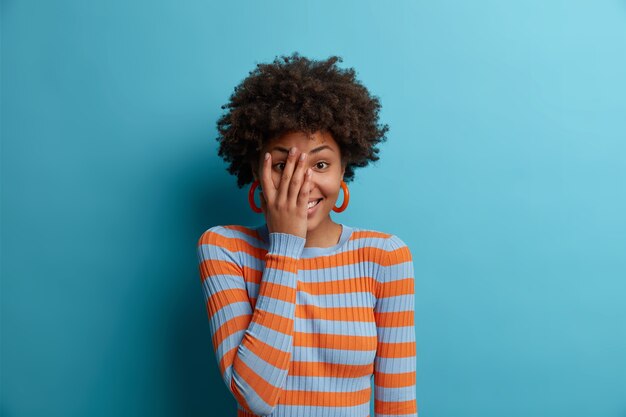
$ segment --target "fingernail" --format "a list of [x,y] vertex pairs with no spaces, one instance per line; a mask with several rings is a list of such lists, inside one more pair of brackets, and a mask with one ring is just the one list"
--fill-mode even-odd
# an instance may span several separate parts
[[306,174],[308,176],[310,176],[312,172],[310,168],[308,168]]
[[294,155],[296,151],[296,147],[292,147],[289,152],[290,155]]
[[300,156],[300,161],[303,161],[305,159],[306,155],[306,153],[302,153]]
[[266,152],[264,156],[264,159],[267,160],[269,159],[270,155],[270,154]]

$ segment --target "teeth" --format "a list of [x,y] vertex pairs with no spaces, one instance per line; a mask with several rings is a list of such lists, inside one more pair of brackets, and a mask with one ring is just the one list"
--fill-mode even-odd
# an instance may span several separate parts
[[322,200],[317,200],[315,201],[309,202],[308,204],[308,208],[312,208],[314,206],[320,201]]

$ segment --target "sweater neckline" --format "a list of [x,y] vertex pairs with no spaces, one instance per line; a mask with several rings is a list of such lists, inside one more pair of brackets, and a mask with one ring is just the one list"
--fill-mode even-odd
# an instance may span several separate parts
[[[350,238],[353,232],[353,228],[344,224],[340,223],[342,230],[338,243],[329,247],[304,247],[301,254],[300,258],[309,258],[331,254],[343,246]],[[265,223],[255,228],[266,245],[269,245],[269,236],[267,224]]]

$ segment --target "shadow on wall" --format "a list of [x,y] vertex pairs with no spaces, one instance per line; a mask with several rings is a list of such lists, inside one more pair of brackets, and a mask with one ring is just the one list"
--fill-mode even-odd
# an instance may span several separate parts
[[[247,197],[249,186],[238,189],[235,176],[228,174],[225,169],[226,165],[217,155],[203,152],[191,156],[187,166],[198,167],[185,172],[200,172],[200,178],[185,182],[187,189],[180,196],[191,210],[180,229],[188,236],[187,243],[191,265],[183,270],[192,272],[181,280],[180,275],[170,278],[184,286],[179,296],[171,301],[171,326],[167,326],[172,332],[163,332],[164,346],[168,346],[170,360],[169,369],[172,403],[176,408],[177,415],[192,416],[236,416],[237,403],[223,381],[212,344],[208,316],[204,303],[196,252],[197,241],[205,230],[215,225],[239,224],[252,226],[264,223],[264,215],[253,213],[248,204]],[[217,163],[226,175],[211,176],[211,169],[215,173]],[[257,189],[256,204],[260,204]]]
[[234,398],[225,386],[218,368],[211,341],[208,319],[202,305],[201,288],[197,279],[197,294],[192,294],[189,300],[178,299],[176,315],[173,320],[179,324],[172,333],[163,335],[171,353],[171,386],[173,390],[172,394],[175,399],[172,403],[177,404],[177,415],[205,417],[209,415],[222,416],[229,416],[236,415],[236,403]]

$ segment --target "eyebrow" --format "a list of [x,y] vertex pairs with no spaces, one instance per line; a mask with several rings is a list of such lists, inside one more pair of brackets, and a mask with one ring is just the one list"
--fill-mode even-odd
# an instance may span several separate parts
[[[310,154],[314,154],[319,152],[325,149],[328,149],[334,152],[334,151],[330,146],[326,145],[323,145],[319,147],[312,150],[307,153]],[[289,150],[289,149],[280,146],[276,146],[271,150],[277,150],[284,153],[288,154]]]

